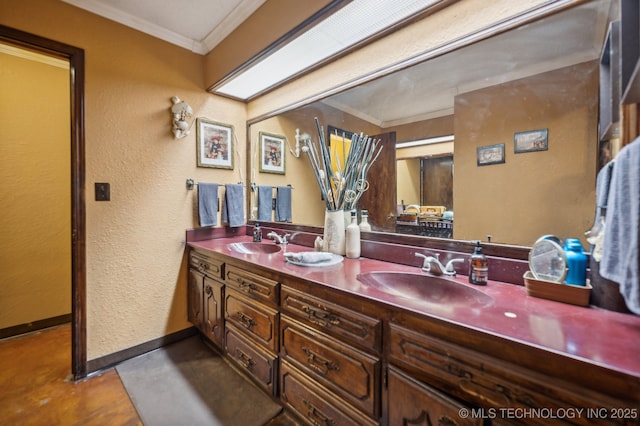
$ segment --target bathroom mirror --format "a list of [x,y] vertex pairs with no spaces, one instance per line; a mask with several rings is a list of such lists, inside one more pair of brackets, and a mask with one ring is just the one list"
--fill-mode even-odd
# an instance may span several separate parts
[[[397,143],[449,135],[454,135],[454,141],[397,149],[394,159],[438,158],[453,153],[451,204],[444,207],[453,212],[453,240],[487,240],[488,234],[494,243],[530,246],[543,234],[581,238],[585,230],[591,227],[595,208],[595,182],[598,160],[598,113],[599,59],[613,6],[611,0],[591,0],[545,17],[314,102],[249,124],[250,151],[248,168],[251,181],[257,185],[293,185],[293,223],[323,226],[324,205],[305,153],[296,158],[296,128],[318,140],[314,119],[318,117],[323,126],[372,135],[392,133]],[[260,173],[257,162],[259,132],[286,136],[287,173],[283,175]],[[398,174],[416,175],[415,171],[397,171],[394,161],[379,166],[388,172],[381,183],[376,181],[380,174],[370,176],[370,185],[383,185],[397,197],[397,185],[438,186],[438,182],[398,180]],[[374,230],[393,232],[398,211],[383,211],[393,225],[374,223]],[[501,147],[504,161],[483,161],[492,146]],[[254,193],[250,198],[250,220],[256,220],[257,198]],[[406,205],[420,204],[421,199],[403,199]],[[546,134],[544,141],[532,140],[532,135]],[[371,211],[380,208],[374,204],[359,206]]]

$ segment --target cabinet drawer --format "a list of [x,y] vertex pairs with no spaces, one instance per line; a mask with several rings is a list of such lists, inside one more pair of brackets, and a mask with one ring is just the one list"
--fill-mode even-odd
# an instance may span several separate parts
[[275,395],[277,375],[277,359],[275,355],[270,354],[266,351],[260,349],[256,345],[252,344],[246,339],[232,326],[227,326],[225,333],[226,351],[228,355],[236,364],[253,377],[258,384],[268,391],[270,395]]
[[313,426],[322,425],[344,426],[361,425],[375,425],[379,423],[365,416],[322,388],[318,386],[285,361],[281,360],[280,371],[280,398],[285,405],[308,424]]
[[[389,360],[393,363],[415,369],[429,383],[447,390],[447,392],[464,400],[485,407],[498,409],[509,408],[544,408],[555,412],[570,407],[625,407],[629,405],[589,389],[585,389],[481,354],[459,346],[409,330],[394,324],[390,324]],[[590,421],[587,417],[562,419],[568,423],[584,424]],[[546,418],[530,418],[529,423],[545,424]],[[603,424],[608,421],[600,419]]]
[[424,424],[481,426],[484,420],[478,416],[461,417],[460,412],[471,412],[470,408],[450,398],[440,392],[413,379],[396,369],[389,367],[388,376],[388,390],[387,395],[388,425],[411,425]]
[[379,415],[379,394],[380,360],[329,337],[323,335],[293,320],[283,316],[281,320],[281,353],[282,357],[352,404],[374,418]]
[[283,285],[281,289],[281,306],[282,312],[288,313],[298,318],[306,324],[332,335],[346,340],[359,347],[380,354],[381,342],[381,321],[361,314],[352,310],[303,293]]
[[278,286],[277,282],[267,278],[262,277],[231,265],[227,265],[225,273],[227,283],[233,286],[238,290],[256,299],[272,303],[277,305],[278,297],[277,292]]
[[277,324],[279,315],[277,311],[248,298],[237,290],[227,287],[225,293],[225,321],[230,322],[253,340],[274,352],[278,352],[278,343]]
[[210,277],[219,279],[223,278],[223,268],[224,262],[219,260],[213,259],[203,254],[190,250],[189,255],[189,263],[192,268],[196,269],[200,272]]

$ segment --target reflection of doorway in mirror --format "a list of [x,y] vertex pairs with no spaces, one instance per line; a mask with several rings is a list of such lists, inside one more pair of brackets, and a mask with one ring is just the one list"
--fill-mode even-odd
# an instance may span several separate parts
[[453,156],[444,156],[440,157],[421,159],[422,180],[421,181],[422,186],[421,197],[421,205],[434,206],[445,206],[447,210],[453,210]]

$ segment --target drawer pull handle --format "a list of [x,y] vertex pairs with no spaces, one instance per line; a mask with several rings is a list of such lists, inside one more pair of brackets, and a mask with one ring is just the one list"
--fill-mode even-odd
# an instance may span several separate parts
[[321,326],[328,327],[332,325],[339,325],[340,323],[339,319],[334,315],[328,312],[324,311],[317,311],[313,309],[307,305],[302,306],[302,310],[308,315],[308,319],[313,323]]
[[209,268],[209,265],[205,263],[201,262],[199,262],[198,266],[198,270],[201,272],[207,272]]
[[321,357],[317,354],[307,348],[302,348],[302,350],[307,356],[308,366],[320,374],[325,375],[332,370],[339,371],[339,366],[332,361],[327,360]]
[[315,406],[305,399],[303,402],[307,408],[307,417],[314,425],[319,426],[333,426],[336,422],[324,414],[317,408]]
[[236,351],[236,356],[240,364],[245,368],[249,370],[252,370],[254,365],[256,364],[250,356],[245,353],[241,350],[237,348]]
[[241,290],[246,292],[249,293],[253,292],[257,290],[257,286],[254,283],[240,279],[238,279],[239,287],[240,285]]
[[438,419],[438,426],[456,426],[458,423],[450,417],[448,416],[440,416]]
[[247,315],[242,312],[237,312],[237,314],[236,315],[242,326],[249,330],[256,324],[254,320],[254,319]]
[[213,297],[213,290],[211,286],[210,285],[206,285],[205,289],[205,293],[206,293],[209,299]]
[[459,379],[459,388],[465,392],[481,400],[489,402],[495,406],[502,407],[510,406],[509,397],[507,396],[508,390],[500,385],[495,385],[495,390],[474,382],[471,373],[465,372],[464,376]]

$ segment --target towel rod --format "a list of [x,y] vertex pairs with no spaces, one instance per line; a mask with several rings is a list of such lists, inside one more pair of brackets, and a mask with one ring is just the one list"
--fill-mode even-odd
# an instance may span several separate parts
[[[257,190],[258,185],[255,183],[251,183],[250,188],[251,186],[251,191],[254,192]],[[287,184],[286,186],[292,189],[294,189],[294,188],[291,184]],[[275,189],[279,186],[272,186],[272,189]]]
[[[194,179],[190,178],[187,178],[186,181],[186,189],[189,190],[193,190],[195,186],[198,186],[198,183],[195,182]],[[225,184],[218,184],[219,186],[223,186]],[[243,184],[242,182],[238,182],[238,184]]]

